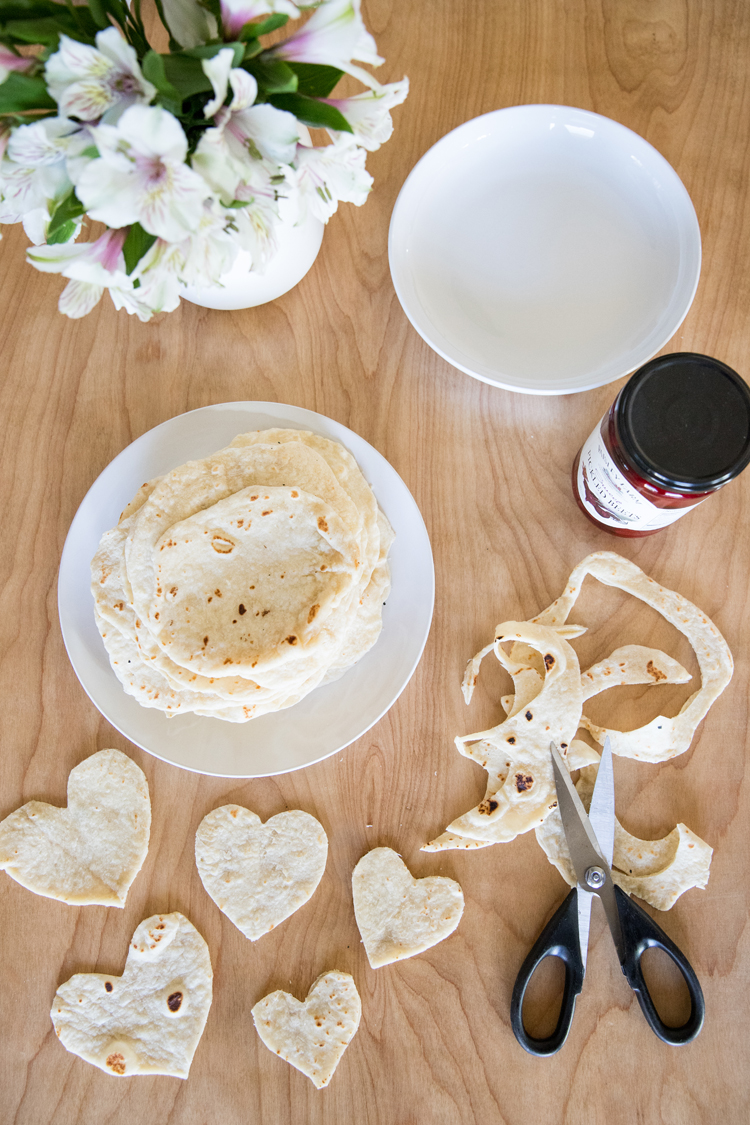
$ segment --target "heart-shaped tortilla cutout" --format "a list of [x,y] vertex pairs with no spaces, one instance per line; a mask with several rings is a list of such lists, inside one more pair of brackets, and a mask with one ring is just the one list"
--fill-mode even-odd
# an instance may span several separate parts
[[355,916],[370,964],[374,968],[416,955],[445,939],[455,930],[463,913],[464,903],[463,893],[458,883],[447,877],[435,876],[418,879],[414,878],[398,854],[390,848],[382,847],[371,851],[361,858],[353,871],[352,880]]
[[38,801],[28,802],[0,823],[0,867],[21,885],[38,894],[75,905],[96,904],[123,907],[130,886],[141,868],[147,853],[150,831],[151,811],[148,787],[143,771],[128,757],[117,749],[104,749],[87,758],[71,771],[68,781],[68,807],[60,808]]
[[160,1074],[186,1078],[204,1028],[212,1000],[212,968],[207,944],[191,923],[180,913],[154,916],[140,923],[132,938],[123,975],[76,974],[59,988],[50,1011],[56,1034],[67,1050],[111,1075]]
[[361,1015],[361,1001],[353,979],[349,974],[339,971],[331,971],[318,976],[303,1003],[287,992],[279,990],[263,998],[252,1009],[253,1019],[260,1038],[268,1048],[310,1078],[318,1089],[328,1084],[346,1048],[357,1030]]
[[327,837],[320,823],[311,815],[297,809],[274,815],[264,825],[256,814],[241,806],[228,805],[213,810],[202,821],[196,834],[195,850],[197,867],[205,889],[216,904],[245,936],[254,941],[271,930],[309,900],[322,878],[327,856]]

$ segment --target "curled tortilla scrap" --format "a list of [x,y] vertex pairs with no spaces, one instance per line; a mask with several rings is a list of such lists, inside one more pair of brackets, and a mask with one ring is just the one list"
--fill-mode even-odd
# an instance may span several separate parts
[[[529,622],[508,621],[498,626],[492,647],[498,659],[511,675],[517,688],[527,681],[528,664],[511,661],[501,645],[522,642],[537,652],[546,670],[539,693],[527,701],[503,722],[492,729],[456,738],[458,751],[479,763],[488,773],[487,791],[482,802],[448,826],[448,834],[488,843],[506,841],[542,822],[557,803],[548,744],[553,738],[565,750],[575,734],[580,719],[581,699],[580,670],[575,652],[558,630]],[[431,845],[428,850],[443,850]]]
[[[685,891],[694,887],[705,888],[709,876],[712,848],[681,822],[663,839],[650,841],[638,839],[626,831],[616,818],[612,870],[613,881],[629,895],[636,895],[658,910],[669,910]],[[549,859],[570,886],[576,883],[559,811],[555,810],[548,819],[536,829],[537,840]],[[598,768],[597,764],[583,767],[576,788],[583,803],[588,811]]]
[[647,603],[686,636],[695,651],[701,674],[701,687],[685,703],[678,714],[672,718],[658,716],[651,722],[633,731],[623,732],[597,726],[583,715],[582,724],[600,745],[609,735],[613,754],[653,762],[665,761],[686,751],[691,743],[697,726],[729,682],[733,671],[733,660],[725,640],[706,614],[682,596],[659,585],[632,562],[612,552],[598,552],[588,556],[571,572],[564,594],[533,620],[543,625],[563,625],[580,592],[584,578],[589,574],[604,584],[618,587]]

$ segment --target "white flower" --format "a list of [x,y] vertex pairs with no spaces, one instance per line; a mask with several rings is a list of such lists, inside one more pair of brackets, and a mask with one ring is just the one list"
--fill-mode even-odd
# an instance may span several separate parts
[[302,215],[309,211],[324,223],[337,211],[338,201],[351,202],[360,207],[365,201],[372,186],[372,178],[365,170],[366,151],[358,146],[348,134],[341,134],[333,144],[323,147],[308,148],[299,146],[292,177],[297,193]]
[[213,199],[205,203],[201,222],[196,232],[180,243],[167,243],[159,239],[136,267],[135,274],[144,283],[156,271],[165,270],[173,274],[181,282],[188,284],[208,285],[215,284],[233,265],[240,247],[232,232],[227,230],[227,212]]
[[276,169],[279,165],[291,163],[296,153],[299,136],[298,123],[293,115],[265,103],[257,106],[253,105],[257,92],[257,84],[254,78],[242,69],[230,71],[229,79],[233,92],[232,103],[220,108],[214,118],[215,125],[204,133],[190,162],[226,205],[234,199],[238,184],[253,182],[257,164],[267,161]]
[[44,246],[27,252],[27,258],[39,271],[59,273],[70,280],[60,297],[58,307],[61,312],[73,319],[81,318],[93,309],[107,288],[117,309],[125,308],[145,322],[156,312],[173,310],[179,303],[178,280],[163,265],[154,249],[169,245],[159,240],[138,264],[132,275],[126,275],[123,247],[128,231],[124,229],[109,230],[93,243]]
[[0,222],[14,223],[22,221],[27,234],[34,243],[44,242],[50,216],[59,202],[67,195],[72,186],[68,160],[76,157],[91,139],[86,128],[62,118],[47,118],[15,129],[7,136],[6,154],[0,165]]
[[69,157],[77,156],[92,140],[91,134],[88,128],[63,117],[43,119],[30,124],[20,126],[13,131],[8,141],[7,152],[9,158],[18,164],[30,167],[37,167],[56,163]]
[[0,84],[6,80],[12,71],[22,72],[27,70],[34,65],[35,60],[32,58],[26,58],[19,56],[3,44],[0,44]]
[[74,319],[84,316],[97,304],[106,288],[132,289],[133,282],[125,272],[125,264],[122,249],[127,233],[127,229],[107,231],[94,242],[79,244],[71,243],[43,246],[27,251],[27,260],[42,272],[59,273],[71,280],[61,296],[58,307],[61,312]]
[[85,122],[99,121],[104,114],[115,109],[119,111],[136,103],[151,103],[157,91],[142,75],[134,48],[128,44],[116,28],[111,27],[96,34],[96,48],[60,35],[60,49],[48,59],[45,69],[45,77],[50,94],[56,100],[63,115],[76,117]]
[[[391,137],[393,126],[389,110],[404,101],[408,93],[409,83],[406,78],[400,82],[382,85],[364,93],[345,99],[322,99],[339,110],[352,128],[354,140],[369,151],[375,151]],[[334,138],[343,134],[329,129],[329,134]]]
[[180,304],[179,284],[175,276],[166,271],[155,271],[137,288],[129,288],[109,287],[110,295],[117,310],[124,308],[131,315],[137,315],[141,321],[146,322],[156,313],[174,311]]
[[278,248],[277,234],[279,219],[278,185],[274,184],[269,173],[263,166],[258,166],[253,184],[240,184],[237,190],[237,201],[246,204],[231,211],[231,221],[239,246],[250,254],[253,269],[262,273]]
[[298,6],[290,0],[221,0],[221,9],[222,21],[225,31],[232,36],[238,34],[246,23],[274,13],[286,14],[292,18],[298,18],[301,14]]
[[360,67],[353,66],[350,60],[357,60],[373,66],[379,66],[384,60],[378,56],[375,41],[366,29],[360,14],[361,0],[324,0],[304,26],[293,36],[273,48],[273,53],[286,60],[332,66],[351,74],[370,87],[378,85],[371,75]]
[[[4,199],[0,209],[0,221],[13,222],[21,220],[26,234],[36,246],[46,241],[50,218],[55,209],[73,187],[73,169],[84,166],[90,158],[82,155],[93,140],[88,127],[61,117],[45,119],[14,129],[7,143],[7,161],[0,169],[0,195]],[[79,217],[69,238],[77,238],[82,221]],[[8,209],[17,211],[15,218],[10,216]],[[4,180],[8,181],[9,191],[2,186]]]
[[91,218],[113,227],[121,227],[137,222],[147,231],[168,241],[179,241],[198,228],[203,212],[203,201],[210,193],[209,187],[201,177],[184,163],[187,153],[187,139],[177,119],[162,108],[136,105],[126,110],[116,126],[100,125],[92,130],[100,156],[87,165],[76,184],[76,191]]

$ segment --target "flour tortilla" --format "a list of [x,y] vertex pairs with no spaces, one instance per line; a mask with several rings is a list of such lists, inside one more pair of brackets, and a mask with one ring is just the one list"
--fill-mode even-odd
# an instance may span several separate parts
[[[143,485],[113,530],[104,534],[91,568],[96,620],[114,670],[126,690],[146,706],[162,710],[169,716],[188,712],[239,722],[295,704],[322,682],[338,678],[373,645],[382,627],[382,606],[389,589],[387,550],[394,535],[352,456],[339,444],[305,432],[274,430],[239,436],[226,450]],[[302,597],[304,583],[315,585],[297,557],[297,603],[291,594],[296,552],[290,548],[291,567],[271,568],[272,588],[264,591],[273,608],[248,605],[248,596],[260,583],[249,580],[250,560],[223,575],[242,590],[234,600],[245,614],[204,614],[216,599],[207,582],[215,555],[221,565],[222,551],[207,553],[194,541],[218,519],[235,520],[235,526],[213,528],[239,558],[226,535],[236,536],[241,491],[263,487],[263,497],[274,489],[284,490],[284,504],[306,492],[300,480],[314,490],[303,503],[316,506],[316,533],[321,539],[317,514],[348,552],[342,567],[325,570],[327,596]],[[249,655],[244,644],[232,647],[232,633],[264,610],[273,643],[264,647],[260,629],[261,659]],[[158,573],[153,561],[157,547],[174,540],[169,584],[152,582],[155,605],[138,600],[138,582],[153,580]],[[168,596],[174,586],[180,591],[184,577],[186,594],[176,628],[163,623],[177,620],[164,610],[176,608]],[[294,537],[284,528],[272,538],[277,562]],[[191,547],[169,534],[176,526],[193,534]],[[281,479],[291,473],[297,478],[292,486]]]
[[253,485],[297,488],[322,500],[334,510],[350,533],[359,540],[361,561],[361,547],[365,537],[363,517],[354,503],[337,482],[335,475],[321,456],[300,442],[289,442],[284,444],[260,443],[245,447],[229,447],[205,459],[187,463],[164,476],[138,512],[126,548],[126,565],[133,592],[133,603],[136,614],[151,626],[159,582],[156,570],[156,546],[172,526]]
[[345,972],[331,971],[317,977],[303,1003],[281,989],[261,999],[252,1009],[253,1020],[259,1036],[268,1049],[305,1074],[318,1089],[327,1086],[344,1052],[357,1030],[361,1016],[361,1002],[353,978]]
[[207,892],[219,908],[245,936],[254,941],[272,930],[308,901],[316,890],[325,869],[328,843],[325,831],[313,816],[298,809],[277,814],[263,824],[257,814],[239,805],[227,805],[213,810],[202,821],[196,834],[195,851],[199,875]]
[[206,1022],[212,999],[212,970],[208,947],[199,933],[181,913],[153,916],[140,924],[132,937],[122,977],[102,973],[76,974],[58,989],[50,1013],[57,1037],[67,1050],[116,1078],[142,1074],[186,1077]]
[[434,876],[418,879],[414,878],[399,855],[390,848],[380,847],[369,852],[359,860],[352,873],[352,883],[355,917],[371,967],[375,968],[416,955],[444,940],[456,929],[464,910],[464,895],[458,883],[446,877]]
[[252,679],[265,669],[289,662],[301,652],[308,654],[320,643],[322,624],[353,588],[359,565],[357,546],[330,505],[296,487],[248,487],[171,527],[155,545],[158,586],[150,615],[150,632],[157,645],[177,664],[205,676],[241,675]]
[[104,749],[87,758],[72,770],[68,779],[68,806],[60,808],[38,801],[30,801],[0,822],[0,866],[18,883],[37,894],[73,905],[99,905],[124,907],[128,891],[145,860],[149,843],[151,811],[147,781],[142,771],[129,757],[116,749]]

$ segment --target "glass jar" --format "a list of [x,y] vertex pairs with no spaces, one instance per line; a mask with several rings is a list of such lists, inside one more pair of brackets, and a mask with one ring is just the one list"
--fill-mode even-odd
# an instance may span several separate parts
[[675,521],[739,474],[750,461],[750,388],[736,372],[718,360],[695,353],[676,353],[652,359],[631,377],[577,454],[573,467],[573,491],[579,507],[597,527],[623,537],[637,537],[652,534]]

